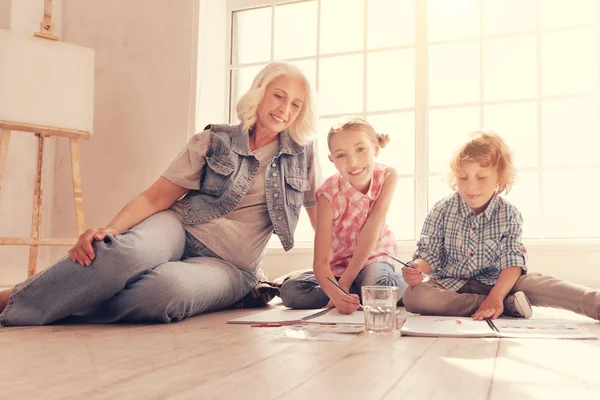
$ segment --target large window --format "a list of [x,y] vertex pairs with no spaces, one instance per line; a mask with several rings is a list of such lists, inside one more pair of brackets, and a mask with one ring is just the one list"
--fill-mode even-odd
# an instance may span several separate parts
[[[320,117],[318,137],[323,138],[333,122],[343,114],[363,115],[379,131],[390,134],[392,141],[380,154],[379,161],[397,168],[400,178],[388,222],[398,240],[413,242],[418,236],[422,222],[431,206],[450,191],[443,179],[453,150],[467,138],[467,132],[482,128],[494,130],[503,136],[513,150],[518,171],[518,182],[507,197],[520,208],[526,221],[524,235],[528,238],[600,238],[600,212],[597,204],[600,193],[599,7],[599,0],[318,0],[295,1],[230,0],[230,121],[235,122],[235,103],[249,86],[254,75],[270,60],[287,60],[299,66],[306,74],[318,93]],[[317,143],[324,178],[336,172],[328,159],[325,139]],[[303,217],[296,234],[298,242],[311,242],[314,235],[307,218]]]

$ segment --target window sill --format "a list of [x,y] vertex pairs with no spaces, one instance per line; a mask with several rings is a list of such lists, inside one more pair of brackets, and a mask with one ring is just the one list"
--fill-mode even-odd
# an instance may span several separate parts
[[[564,239],[524,239],[524,243],[528,250],[551,252],[592,251],[600,251],[600,238],[572,239],[566,238]],[[308,242],[305,241],[296,243],[294,248],[287,252],[287,254],[307,254],[313,252],[313,242]],[[413,252],[417,244],[413,241],[398,241],[399,251],[401,253]],[[286,253],[280,245],[269,245],[266,250],[266,254],[271,255],[282,254]]]

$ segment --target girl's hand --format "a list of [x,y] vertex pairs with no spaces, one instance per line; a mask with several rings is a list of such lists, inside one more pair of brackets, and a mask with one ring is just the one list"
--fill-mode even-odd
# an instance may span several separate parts
[[402,268],[402,276],[405,282],[410,286],[415,286],[419,284],[424,280],[424,276],[421,272],[418,265],[413,264],[414,269],[405,267]]
[[359,308],[360,304],[358,295],[354,294],[347,295],[341,292],[335,295],[328,303],[325,308],[329,308],[334,307],[342,314],[350,314],[354,312]]
[[499,317],[504,311],[503,298],[499,298],[496,296],[488,295],[482,303],[479,308],[471,317],[475,320],[483,320],[488,318],[495,319]]
[[95,257],[95,253],[92,247],[92,243],[96,240],[103,240],[108,235],[117,235],[120,233],[115,229],[111,228],[96,229],[88,229],[80,236],[76,245],[68,251],[68,256],[73,262],[77,262],[83,266],[90,266]]

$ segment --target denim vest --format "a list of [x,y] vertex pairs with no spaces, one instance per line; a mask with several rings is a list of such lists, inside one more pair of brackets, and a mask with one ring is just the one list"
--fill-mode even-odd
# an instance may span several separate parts
[[[251,153],[249,146],[249,136],[243,132],[241,125],[208,125],[205,130],[210,129],[210,143],[206,158],[206,166],[201,177],[199,190],[190,190],[183,200],[183,223],[188,224],[197,224],[225,216],[236,208],[251,186],[258,171],[259,162]],[[286,130],[278,135],[279,146],[276,154],[265,172],[265,189],[267,209],[276,234],[287,252],[294,244],[294,233],[304,198],[304,192],[310,188],[308,178],[308,166],[313,164],[314,158],[312,143],[302,146],[293,141]]]

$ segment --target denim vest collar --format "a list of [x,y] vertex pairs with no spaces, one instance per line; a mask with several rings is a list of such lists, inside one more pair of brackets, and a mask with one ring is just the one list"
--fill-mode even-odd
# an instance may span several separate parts
[[294,155],[304,152],[305,148],[293,141],[288,130],[279,133],[279,153]]
[[233,131],[231,145],[231,150],[240,155],[247,156],[251,155],[251,152],[249,144],[249,135],[244,133],[242,128],[242,124],[239,124],[236,130]]

